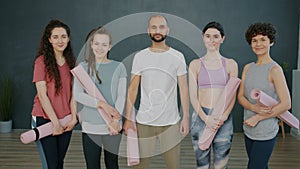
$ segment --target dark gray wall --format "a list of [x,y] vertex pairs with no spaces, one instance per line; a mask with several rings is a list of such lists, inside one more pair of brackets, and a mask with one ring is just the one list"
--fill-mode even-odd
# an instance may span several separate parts
[[[276,26],[279,35],[276,43],[272,48],[271,54],[276,61],[280,63],[284,61],[289,62],[288,72],[286,73],[288,84],[291,90],[291,70],[296,68],[297,57],[299,9],[300,5],[298,0],[253,0],[249,1],[231,0],[158,0],[88,0],[84,1],[62,0],[40,1],[34,0],[18,1],[15,0],[11,1],[1,1],[0,14],[2,23],[0,27],[1,37],[1,63],[0,70],[1,74],[7,74],[13,76],[16,84],[16,88],[17,98],[13,118],[13,128],[30,128],[30,115],[33,102],[33,98],[36,92],[32,80],[32,66],[42,31],[45,26],[50,19],[55,18],[61,19],[71,27],[72,39],[73,47],[76,55],[80,52],[86,34],[90,29],[100,25],[104,25],[124,16],[131,14],[143,12],[161,12],[177,16],[193,24],[200,29],[208,22],[214,20],[218,21],[223,24],[225,29],[226,39],[221,49],[224,56],[233,58],[238,62],[240,75],[245,64],[256,59],[250,48],[244,39],[244,33],[250,23],[259,21],[270,22]],[[146,35],[137,35],[125,39],[116,45],[111,57],[115,59],[120,60],[134,52],[147,46],[150,42]],[[196,53],[204,53],[200,47],[198,52],[192,50],[178,39],[174,38],[169,38],[170,44],[184,53],[186,57],[187,65],[193,58],[197,58]],[[237,103],[233,110],[235,131],[241,131],[242,121],[242,107]],[[187,30],[182,26],[181,31],[188,34]],[[118,28],[122,31],[122,25]],[[191,39],[195,36],[191,34]],[[127,31],[125,27],[123,31]]]

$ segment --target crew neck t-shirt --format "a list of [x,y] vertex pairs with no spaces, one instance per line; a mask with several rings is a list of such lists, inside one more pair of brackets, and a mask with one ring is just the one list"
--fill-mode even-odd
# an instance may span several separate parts
[[141,124],[155,126],[165,126],[175,124],[180,120],[178,109],[177,94],[177,77],[183,75],[187,74],[185,59],[182,53],[172,48],[164,52],[154,52],[147,48],[136,54],[134,58],[131,72],[132,74],[141,76],[141,93],[140,104],[138,112],[137,111],[136,121]]

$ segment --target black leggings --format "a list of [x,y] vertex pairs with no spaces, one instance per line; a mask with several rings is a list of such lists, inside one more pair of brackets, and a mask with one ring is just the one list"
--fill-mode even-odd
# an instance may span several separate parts
[[82,141],[84,154],[86,162],[87,169],[101,169],[100,160],[101,156],[102,146],[104,147],[104,160],[106,168],[107,169],[119,169],[118,160],[118,155],[119,147],[121,139],[121,134],[116,135],[112,136],[108,135],[97,135],[82,133]]
[[248,157],[249,158],[248,163],[248,169],[268,169],[268,163],[271,155],[273,151],[274,147],[276,143],[276,135],[273,139],[267,140],[253,140],[244,135],[245,140],[245,144]]
[[[64,160],[70,141],[72,133],[72,131],[69,131],[57,136],[53,136],[51,135],[46,137],[39,140],[41,143],[42,152],[43,152],[46,159],[47,166],[43,166],[43,168],[54,169],[63,169]],[[48,122],[50,122],[50,120],[45,119],[41,117],[36,117],[36,126],[39,126]]]

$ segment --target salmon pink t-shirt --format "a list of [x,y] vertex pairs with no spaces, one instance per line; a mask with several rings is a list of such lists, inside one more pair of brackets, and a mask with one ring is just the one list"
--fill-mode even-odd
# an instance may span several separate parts
[[[65,62],[62,66],[58,65],[57,64],[58,67],[61,79],[61,85],[62,87],[60,93],[56,94],[55,89],[55,80],[53,79],[51,80],[48,75],[44,62],[44,56],[41,56],[36,59],[34,64],[33,83],[41,81],[46,81],[47,95],[56,114],[57,118],[62,118],[71,113],[70,108],[71,93],[72,77],[70,73],[70,69],[67,63]],[[42,107],[41,103],[38,97],[38,95],[36,95],[34,99],[34,103],[32,113],[33,116],[37,116],[42,117],[46,119],[49,119],[47,115],[44,111]]]

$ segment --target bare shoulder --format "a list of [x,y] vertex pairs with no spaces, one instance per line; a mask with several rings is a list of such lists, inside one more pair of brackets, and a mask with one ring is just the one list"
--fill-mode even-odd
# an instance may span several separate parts
[[190,67],[192,65],[196,65],[201,63],[200,58],[196,58],[198,59],[193,59],[190,63]]
[[230,75],[231,76],[237,77],[238,75],[238,66],[237,62],[233,59],[230,58],[226,58],[226,67],[227,71]]
[[189,67],[193,69],[201,66],[201,62],[200,58],[196,58],[198,59],[194,59],[190,62]]
[[243,73],[246,73],[248,70],[250,66],[250,63],[249,63],[245,65],[243,69]]
[[283,74],[283,70],[281,66],[277,64],[276,64],[272,66],[270,72],[270,73],[274,75]]
[[278,64],[276,64],[271,67],[271,71],[283,71],[281,66]]
[[230,66],[237,66],[237,63],[234,59],[230,58],[226,58],[226,64],[228,64]]

